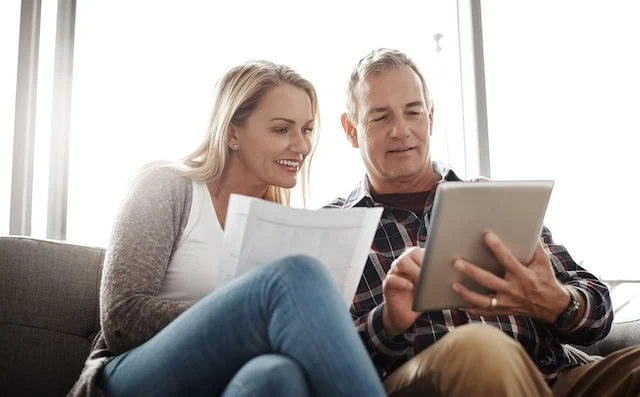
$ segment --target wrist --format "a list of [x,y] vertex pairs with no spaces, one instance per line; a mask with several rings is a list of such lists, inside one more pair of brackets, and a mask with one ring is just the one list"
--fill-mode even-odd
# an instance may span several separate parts
[[556,318],[552,323],[554,327],[562,331],[569,331],[575,326],[576,320],[580,318],[580,314],[583,313],[583,308],[584,304],[581,299],[578,292],[567,286],[563,286],[569,297],[569,303],[564,308],[556,317]]
[[559,317],[565,312],[570,304],[572,299],[572,295],[569,289],[563,285],[559,285],[559,292],[554,300],[555,305],[552,310],[549,323],[554,323],[558,321]]
[[382,321],[384,329],[386,333],[389,338],[393,338],[403,333],[405,331],[394,326],[392,320],[391,322],[391,317],[388,310],[388,308],[385,304],[382,311]]

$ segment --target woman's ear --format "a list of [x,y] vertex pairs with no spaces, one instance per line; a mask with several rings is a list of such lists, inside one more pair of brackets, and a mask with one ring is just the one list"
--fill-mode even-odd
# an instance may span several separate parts
[[239,143],[238,132],[235,126],[230,126],[228,131],[227,138],[227,145],[230,149],[235,151],[239,150],[240,145]]
[[347,138],[354,148],[358,148],[359,146],[357,134],[357,130],[350,119],[347,113],[343,113],[341,117],[341,123],[344,131]]

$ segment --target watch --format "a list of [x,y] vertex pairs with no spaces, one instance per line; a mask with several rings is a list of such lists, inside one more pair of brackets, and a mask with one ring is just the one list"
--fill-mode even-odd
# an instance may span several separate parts
[[570,301],[568,305],[564,310],[558,317],[553,324],[553,326],[561,330],[568,330],[574,323],[580,311],[580,301],[576,297],[574,293],[571,288],[566,288],[570,296]]

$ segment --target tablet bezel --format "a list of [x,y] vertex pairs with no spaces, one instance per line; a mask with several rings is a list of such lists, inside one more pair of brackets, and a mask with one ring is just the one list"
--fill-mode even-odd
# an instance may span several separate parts
[[521,262],[529,263],[533,255],[543,227],[543,223],[554,182],[549,180],[528,181],[445,182],[438,186],[435,198],[425,246],[425,252],[413,302],[413,310],[419,312],[470,307],[450,286],[455,282],[460,282],[472,290],[488,296],[493,292],[464,277],[452,267],[454,258],[461,257],[501,277],[504,277],[504,270],[482,241],[482,235],[489,230],[494,231],[504,242]]

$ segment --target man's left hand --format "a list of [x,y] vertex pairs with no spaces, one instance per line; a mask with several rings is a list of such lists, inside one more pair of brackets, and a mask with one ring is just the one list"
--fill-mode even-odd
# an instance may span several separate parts
[[545,252],[541,241],[537,247],[531,263],[524,264],[517,260],[506,246],[495,234],[489,232],[484,235],[485,243],[506,271],[504,279],[497,276],[469,262],[459,259],[455,260],[453,264],[457,270],[479,284],[496,292],[490,296],[480,294],[470,290],[460,283],[454,283],[453,289],[472,306],[464,310],[470,314],[480,316],[515,315],[538,319],[547,323],[554,323],[560,314],[568,305],[570,301],[570,292],[556,278],[549,258]]

